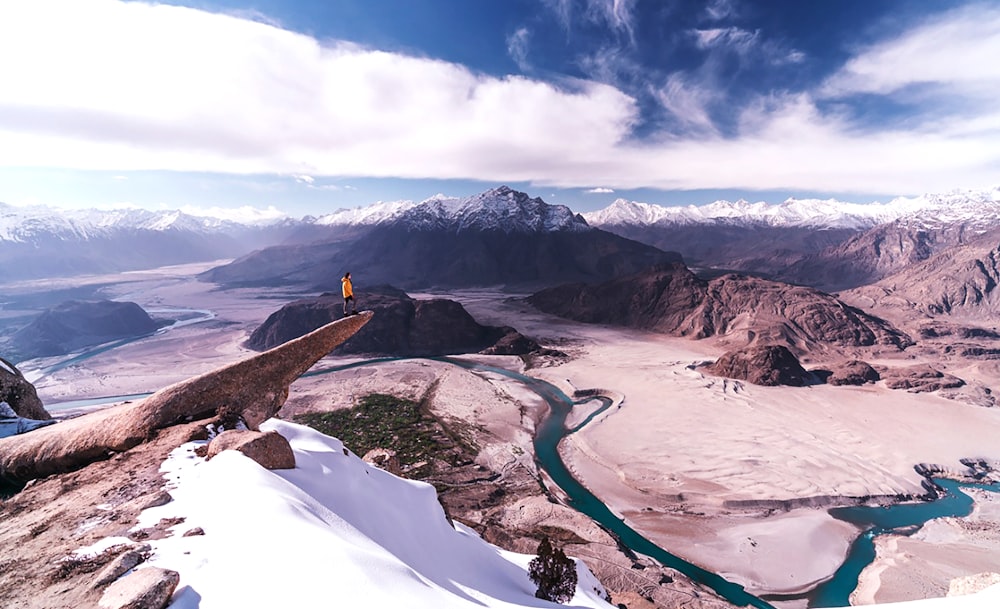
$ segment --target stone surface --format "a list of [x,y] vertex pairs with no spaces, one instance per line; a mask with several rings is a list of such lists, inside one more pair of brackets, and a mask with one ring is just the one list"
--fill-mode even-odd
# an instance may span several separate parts
[[880,375],[871,365],[866,362],[858,360],[851,360],[832,367],[830,376],[826,379],[828,384],[835,385],[853,385],[858,386],[863,384],[876,382],[880,379]]
[[142,545],[121,554],[101,570],[95,579],[93,586],[99,588],[110,584],[127,572],[142,563],[148,558],[150,547],[147,543]]
[[0,477],[23,481],[72,470],[130,448],[153,437],[157,430],[196,419],[211,417],[223,406],[236,407],[249,428],[254,429],[277,412],[287,398],[290,384],[334,348],[349,338],[372,318],[373,312],[366,311],[326,325],[308,334],[270,350],[162,389],[144,400],[95,412],[13,438],[0,438]]
[[41,401],[38,397],[34,386],[24,378],[20,371],[8,360],[0,358],[0,401],[6,402],[18,416],[28,419],[37,420],[50,420],[51,416],[45,409]]
[[153,567],[138,570],[110,585],[100,599],[99,606],[103,609],[162,609],[168,605],[172,595],[180,579],[180,575],[174,571]]
[[810,374],[804,370],[797,359],[786,347],[778,345],[751,346],[743,350],[727,352],[714,363],[704,368],[711,373],[729,378],[744,380],[757,385],[772,386],[780,385],[805,386]]
[[[374,320],[336,349],[336,353],[357,353],[405,356],[429,356],[479,352],[495,344],[513,329],[480,325],[460,303],[446,299],[413,299],[404,292],[389,286],[356,293],[358,302],[376,313]],[[317,297],[299,300],[288,304],[269,316],[251,335],[247,342],[248,347],[259,350],[270,348],[297,337],[317,327],[343,317],[343,300],[340,295],[327,293]]]
[[891,368],[881,371],[880,375],[889,389],[904,389],[913,393],[931,392],[942,389],[957,388],[962,386],[966,383],[961,379],[952,375],[944,373],[926,364],[922,364],[903,368]]
[[388,472],[399,475],[402,471],[399,459],[395,451],[383,448],[375,448],[368,451],[362,458],[362,460]]
[[211,440],[206,459],[212,458],[225,450],[236,450],[268,469],[293,469],[295,465],[294,455],[289,443],[285,438],[276,432],[264,432],[248,430],[226,430]]
[[902,349],[913,344],[912,339],[887,322],[848,305],[832,296],[814,289],[746,276],[729,274],[709,281],[701,280],[681,263],[660,266],[645,272],[595,285],[573,284],[543,290],[529,297],[527,301],[542,311],[583,322],[623,326],[694,338],[724,337],[732,344],[758,345],[781,344],[798,353],[817,349],[880,346]]

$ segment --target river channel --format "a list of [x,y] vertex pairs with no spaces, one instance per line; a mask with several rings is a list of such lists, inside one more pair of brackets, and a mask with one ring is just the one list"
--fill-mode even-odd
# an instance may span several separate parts
[[[629,526],[571,474],[558,454],[558,446],[562,439],[580,429],[612,405],[610,399],[590,397],[575,401],[555,386],[542,380],[505,369],[448,357],[430,358],[476,372],[503,376],[521,384],[544,400],[550,409],[536,429],[534,444],[538,464],[567,497],[569,505],[589,517],[616,536],[622,544],[637,553],[644,554],[706,586],[735,605],[774,609],[768,602],[749,593],[742,587],[660,548]],[[862,506],[830,509],[833,516],[856,525],[865,532],[852,544],[846,560],[831,579],[805,595],[811,607],[846,607],[850,605],[849,595],[857,587],[859,573],[875,559],[874,539],[877,535],[910,530],[934,518],[969,515],[974,501],[960,490],[964,485],[1000,492],[1000,483],[989,485],[961,484],[950,480],[933,479],[946,492],[936,501],[876,507]],[[309,371],[304,376],[322,375],[357,367],[411,358],[390,357],[365,360]],[[573,428],[567,429],[566,421],[574,406],[600,400],[602,406]],[[85,400],[90,405],[140,398],[145,395],[129,395]],[[69,358],[75,363],[108,349],[103,348]]]

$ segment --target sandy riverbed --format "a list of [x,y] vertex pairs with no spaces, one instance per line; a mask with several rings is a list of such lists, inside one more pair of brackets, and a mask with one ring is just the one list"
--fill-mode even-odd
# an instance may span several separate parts
[[[529,372],[571,392],[575,389],[604,388],[625,395],[621,404],[563,443],[564,457],[580,479],[630,524],[670,551],[746,585],[753,593],[798,592],[833,574],[857,529],[831,518],[821,506],[833,497],[922,492],[913,465],[924,461],[959,468],[958,459],[969,456],[999,457],[995,440],[1000,432],[1000,410],[976,407],[932,395],[918,395],[876,387],[763,388],[703,375],[695,365],[716,358],[723,350],[718,344],[580,324],[548,317],[488,291],[455,294],[481,323],[510,325],[571,356],[560,363],[549,362]],[[280,292],[222,291],[190,279],[190,268],[151,274],[108,291],[108,297],[127,297],[146,307],[167,306],[212,309],[217,319],[132,343],[41,379],[37,386],[44,402],[151,391],[248,355],[242,344],[251,330],[294,295]],[[343,378],[310,377],[294,384],[289,404],[293,408],[348,405],[354,397],[370,390],[420,394],[444,373],[442,366],[417,363],[360,369],[347,375],[352,389],[345,392]],[[509,389],[477,392],[474,406],[461,390],[449,390],[437,398],[457,415],[472,407],[477,420],[489,422],[491,409],[503,415],[495,424],[510,433]],[[778,510],[775,501],[813,500],[819,507]]]

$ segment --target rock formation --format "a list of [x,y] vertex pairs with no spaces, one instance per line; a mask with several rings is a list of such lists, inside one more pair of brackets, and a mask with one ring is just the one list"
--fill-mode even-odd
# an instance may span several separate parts
[[928,316],[968,317],[977,321],[1000,318],[1000,247],[1000,232],[992,232],[967,244],[949,248],[917,264],[910,265],[872,285],[861,287],[844,294],[844,298],[867,307],[912,310]]
[[920,364],[903,368],[893,368],[882,370],[880,374],[887,387],[891,389],[904,389],[912,393],[929,392],[960,387],[964,385],[965,381],[957,377],[942,372],[926,364]]
[[706,371],[724,377],[747,381],[756,385],[771,386],[785,385],[792,386],[802,386],[807,384],[810,375],[801,365],[796,357],[786,347],[779,345],[762,345],[725,353],[716,362],[705,367]]
[[295,465],[295,458],[291,447],[287,439],[275,432],[265,432],[246,430],[227,430],[212,439],[208,446],[206,458],[210,459],[225,450],[234,450],[243,454],[267,469],[293,469]]
[[0,358],[0,402],[6,402],[19,417],[36,420],[50,420],[51,416],[45,409],[41,401],[38,397],[34,386],[28,381],[14,365],[5,359]]
[[833,367],[826,379],[827,383],[835,386],[846,385],[851,385],[858,386],[879,381],[880,377],[879,372],[866,362],[858,360],[850,360],[834,366]]
[[154,567],[147,567],[135,571],[111,584],[105,591],[99,602],[99,606],[103,609],[162,609],[167,606],[180,580],[180,575],[175,571]]
[[66,354],[81,348],[121,339],[137,337],[152,333],[162,325],[154,320],[135,302],[97,301],[68,301],[46,310],[30,323],[13,334],[8,343],[8,349],[22,359]]
[[256,430],[259,424],[276,413],[287,397],[290,384],[320,359],[355,333],[373,317],[369,310],[326,325],[306,335],[263,353],[162,389],[144,400],[92,413],[16,437],[0,439],[0,478],[23,481],[72,470],[130,448],[152,437],[157,430],[195,419],[211,416],[223,407],[236,408],[249,428]]
[[[399,356],[433,356],[477,352],[495,345],[502,340],[512,344],[520,335],[513,328],[484,326],[476,322],[460,303],[446,299],[416,300],[396,288],[385,286],[357,294],[357,299],[364,307],[377,313],[373,321],[336,349],[337,354],[381,354]],[[246,346],[260,350],[273,347],[331,321],[343,318],[343,298],[338,294],[327,293],[318,297],[303,299],[287,304],[273,314],[251,334]]]
[[722,337],[735,344],[783,344],[799,354],[817,348],[836,347],[886,346],[895,349],[902,349],[912,344],[912,340],[887,322],[849,306],[832,296],[813,289],[739,275],[727,275],[708,281],[701,280],[682,264],[660,265],[646,272],[595,285],[573,284],[544,290],[529,297],[528,301],[542,311],[584,322],[626,326],[693,338]]

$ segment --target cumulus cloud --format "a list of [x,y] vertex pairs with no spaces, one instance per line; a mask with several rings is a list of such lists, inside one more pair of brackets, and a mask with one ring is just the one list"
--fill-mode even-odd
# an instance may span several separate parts
[[596,187],[583,191],[587,194],[611,194],[615,192],[614,189],[603,187]]
[[[639,118],[638,101],[612,86],[591,81],[548,82],[522,77],[496,78],[447,62],[316,39],[260,22],[186,8],[109,0],[39,0],[0,3],[0,55],[18,60],[0,62],[0,165],[110,170],[164,170],[311,177],[318,183],[334,177],[459,178],[570,187],[693,189],[697,188],[788,189],[907,193],[992,185],[1000,168],[1000,110],[984,102],[894,128],[860,128],[845,115],[831,113],[821,101],[852,94],[891,95],[917,83],[953,84],[960,94],[985,100],[1000,81],[1000,10],[959,11],[861,51],[819,90],[776,95],[746,103],[735,133],[715,131],[709,112],[725,88],[681,74],[673,75],[656,91],[659,102],[697,135],[685,137],[654,133],[638,143],[629,138]],[[595,1],[587,8],[624,32],[633,26],[633,2]],[[606,53],[606,69],[622,71],[628,65]],[[706,45],[740,35],[720,33],[706,36]],[[573,10],[567,2],[548,0],[558,10]]]

